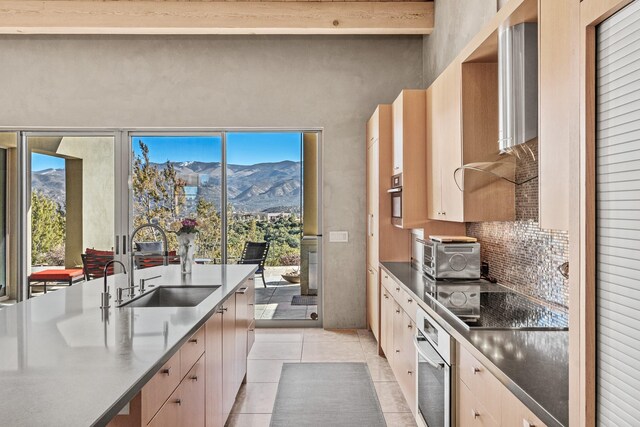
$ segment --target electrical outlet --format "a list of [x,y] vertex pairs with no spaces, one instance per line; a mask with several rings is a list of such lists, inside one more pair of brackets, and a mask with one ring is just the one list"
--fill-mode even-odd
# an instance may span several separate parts
[[331,231],[329,234],[329,240],[330,242],[339,243],[347,243],[349,240],[349,235],[347,231]]

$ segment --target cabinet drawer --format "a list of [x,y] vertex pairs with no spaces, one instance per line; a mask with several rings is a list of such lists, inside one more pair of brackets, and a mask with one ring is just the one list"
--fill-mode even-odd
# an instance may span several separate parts
[[502,390],[502,415],[501,422],[502,426],[529,427],[546,427],[522,402],[505,387],[503,385]]
[[151,421],[148,426],[157,427],[172,427],[177,426],[204,427],[205,421],[205,396],[204,357],[201,357],[188,372],[178,387],[171,395]]
[[142,389],[142,417],[144,425],[148,424],[149,422],[167,399],[176,388],[180,382],[181,378],[180,371],[180,357],[181,353],[179,350],[175,355],[171,357],[149,381]]
[[181,361],[180,364],[180,378],[183,378],[204,352],[205,348],[205,331],[203,326],[196,333],[191,336],[185,344],[181,347],[180,352]]
[[504,387],[496,377],[490,372],[465,349],[458,344],[459,353],[459,374],[460,378],[476,397],[484,407],[496,420],[500,419],[502,410],[501,399],[501,392]]
[[[396,286],[398,286],[395,282],[389,275],[386,271],[382,270],[381,271],[381,283],[383,287],[384,287],[390,292],[394,291]],[[391,294],[395,296],[395,293]]]
[[409,293],[403,289],[400,289],[399,296],[400,300],[398,301],[403,309],[409,316],[412,322],[415,323],[416,321],[417,308],[417,304],[414,297]]
[[[500,425],[491,415],[483,405],[479,401],[475,399],[474,394],[464,383],[459,383],[459,398],[457,414],[457,425],[460,427],[499,427]],[[513,425],[509,425],[509,427],[520,427]]]

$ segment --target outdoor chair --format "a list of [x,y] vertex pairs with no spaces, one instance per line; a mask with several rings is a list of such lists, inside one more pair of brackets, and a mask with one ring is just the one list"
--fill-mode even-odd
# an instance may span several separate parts
[[266,282],[264,274],[264,266],[268,253],[270,244],[267,242],[245,242],[242,254],[238,264],[258,264],[257,274],[261,275],[264,287],[266,288]]
[[[89,249],[86,249],[86,253],[81,254],[83,265],[85,280],[90,280],[103,277],[104,273],[104,266],[110,261],[114,259],[114,255],[112,251],[101,251]],[[114,273],[113,264],[108,268],[107,275],[113,275]]]

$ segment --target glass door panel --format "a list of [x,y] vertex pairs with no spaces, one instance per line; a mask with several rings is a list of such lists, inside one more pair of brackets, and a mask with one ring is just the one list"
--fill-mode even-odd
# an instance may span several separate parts
[[196,219],[198,223],[197,229],[195,261],[201,264],[222,263],[222,217],[221,213],[222,173],[222,137],[218,134],[132,134],[130,138],[132,151],[131,194],[131,231],[143,226],[136,235],[134,245],[136,270],[161,265],[162,240],[158,231],[150,227],[144,228],[144,224],[156,224],[167,232],[169,263],[179,264],[177,235],[171,231],[174,222],[186,219]]
[[[227,216],[227,249],[229,263],[246,262],[250,252],[243,253],[246,245],[268,243],[268,252],[263,266],[255,280],[256,292],[255,316],[258,321],[292,321],[318,319],[318,280],[308,281],[308,270],[318,271],[317,244],[317,222],[303,223],[304,182],[303,177],[303,134],[299,132],[228,132],[226,136]],[[311,229],[308,238],[303,239],[303,226]],[[317,190],[309,193],[317,197]]]
[[17,187],[17,173],[16,169],[18,132],[0,132],[0,300],[11,299],[16,299],[17,295],[16,279],[17,269],[17,246],[17,205],[14,191]]
[[118,254],[115,235],[117,226],[116,197],[118,182],[115,171],[116,157],[116,144],[114,135],[40,134],[28,134],[27,139],[27,169],[26,173],[28,197],[26,214],[28,295],[35,295],[59,286],[67,286],[84,280],[102,277],[104,264]]

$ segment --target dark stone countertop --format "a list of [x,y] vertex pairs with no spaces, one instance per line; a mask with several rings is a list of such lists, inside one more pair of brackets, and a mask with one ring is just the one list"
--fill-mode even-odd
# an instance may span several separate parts
[[543,422],[549,427],[568,427],[568,381],[569,377],[568,358],[568,331],[472,330],[468,330],[452,315],[425,295],[423,273],[411,267],[410,262],[383,262],[381,267],[415,296],[419,304],[468,351],[482,363]]

